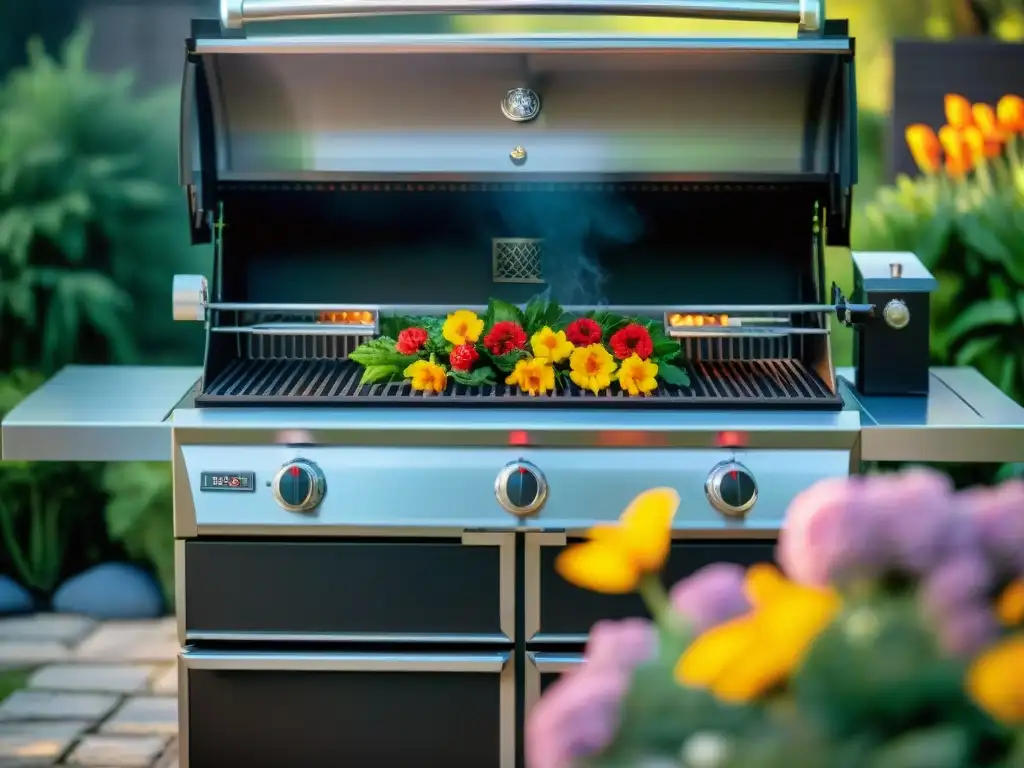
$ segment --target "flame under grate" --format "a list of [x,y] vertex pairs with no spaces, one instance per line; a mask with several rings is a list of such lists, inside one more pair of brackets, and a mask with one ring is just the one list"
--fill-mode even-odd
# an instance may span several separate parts
[[617,390],[595,395],[570,384],[542,397],[531,397],[507,385],[472,387],[452,383],[441,395],[426,395],[413,391],[406,382],[360,386],[361,366],[345,360],[235,360],[197,398],[196,405],[313,405],[334,406],[355,405],[378,406],[578,407],[759,408],[812,408],[834,410],[842,409],[841,395],[831,392],[817,375],[797,360],[761,360],[694,362],[686,365],[692,382],[687,389],[664,384],[650,397],[629,397]]

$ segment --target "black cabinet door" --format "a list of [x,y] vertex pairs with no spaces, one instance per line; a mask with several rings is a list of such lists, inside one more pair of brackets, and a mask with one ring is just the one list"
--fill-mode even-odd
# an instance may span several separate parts
[[194,768],[223,768],[232,764],[257,768],[336,768],[341,765],[419,768],[427,764],[460,768],[515,768],[516,684],[509,653],[451,654],[262,653],[185,650],[181,657],[183,688],[180,705],[182,764]]

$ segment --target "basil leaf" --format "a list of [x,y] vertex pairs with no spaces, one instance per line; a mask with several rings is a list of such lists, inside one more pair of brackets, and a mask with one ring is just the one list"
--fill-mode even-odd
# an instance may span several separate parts
[[682,350],[680,343],[676,340],[672,339],[656,340],[655,339],[652,356],[663,361],[667,361],[675,359],[681,354]]
[[525,350],[514,350],[504,355],[488,355],[494,363],[495,367],[499,370],[506,373],[512,372],[518,362],[528,356]]
[[401,355],[395,348],[395,341],[388,337],[379,337],[363,344],[358,347],[349,354],[349,359],[365,367],[384,366],[391,366],[402,369],[418,359],[416,356]]
[[493,369],[486,367],[482,367],[468,372],[452,371],[449,372],[449,377],[458,383],[468,386],[481,386],[495,383],[494,373]]
[[659,366],[657,376],[669,384],[681,387],[687,387],[691,384],[687,371],[672,365],[663,364]]
[[401,377],[401,373],[403,369],[395,365],[371,365],[365,367],[360,381],[360,385],[364,385],[380,383],[386,380],[390,381]]
[[513,304],[496,299],[490,299],[488,303],[488,307],[484,317],[486,327],[490,328],[495,324],[501,322],[514,322],[523,327],[525,319],[522,311]]

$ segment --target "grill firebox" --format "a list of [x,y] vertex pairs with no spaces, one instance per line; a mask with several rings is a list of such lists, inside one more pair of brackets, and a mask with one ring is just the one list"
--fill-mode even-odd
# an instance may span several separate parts
[[685,365],[692,384],[686,388],[663,384],[650,397],[632,398],[619,391],[607,391],[597,395],[571,384],[559,386],[551,395],[532,397],[504,384],[476,387],[452,384],[440,395],[426,395],[414,391],[404,382],[359,386],[362,368],[351,361],[238,360],[221,373],[195,401],[200,405],[233,405],[244,406],[282,404],[334,406],[342,405],[403,406],[441,405],[491,407],[517,407],[560,406],[602,408],[610,407],[685,408],[731,407],[841,409],[842,397],[830,391],[817,375],[797,360],[769,360],[692,362]]

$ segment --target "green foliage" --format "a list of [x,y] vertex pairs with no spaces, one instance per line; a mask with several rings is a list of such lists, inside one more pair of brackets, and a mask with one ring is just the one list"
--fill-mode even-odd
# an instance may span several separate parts
[[[67,573],[69,551],[73,538],[87,519],[90,508],[97,502],[97,469],[91,465],[18,462],[2,462],[0,469],[0,564],[24,585],[38,593],[48,594]],[[0,379],[0,419],[44,380],[42,376],[17,371]]]
[[110,538],[122,543],[131,558],[151,563],[169,606],[174,605],[173,509],[171,489],[172,477],[166,463],[129,463],[108,465],[103,475],[103,487],[109,497],[104,514]]
[[180,356],[165,300],[175,268],[195,269],[202,255],[189,253],[184,236],[182,197],[175,188],[176,104],[169,92],[145,99],[134,98],[130,75],[104,76],[86,68],[89,34],[85,29],[69,38],[59,62],[45,53],[39,40],[29,43],[29,65],[10,74],[0,92],[0,326],[0,370],[24,365],[50,372],[69,362],[127,362],[158,346]]

